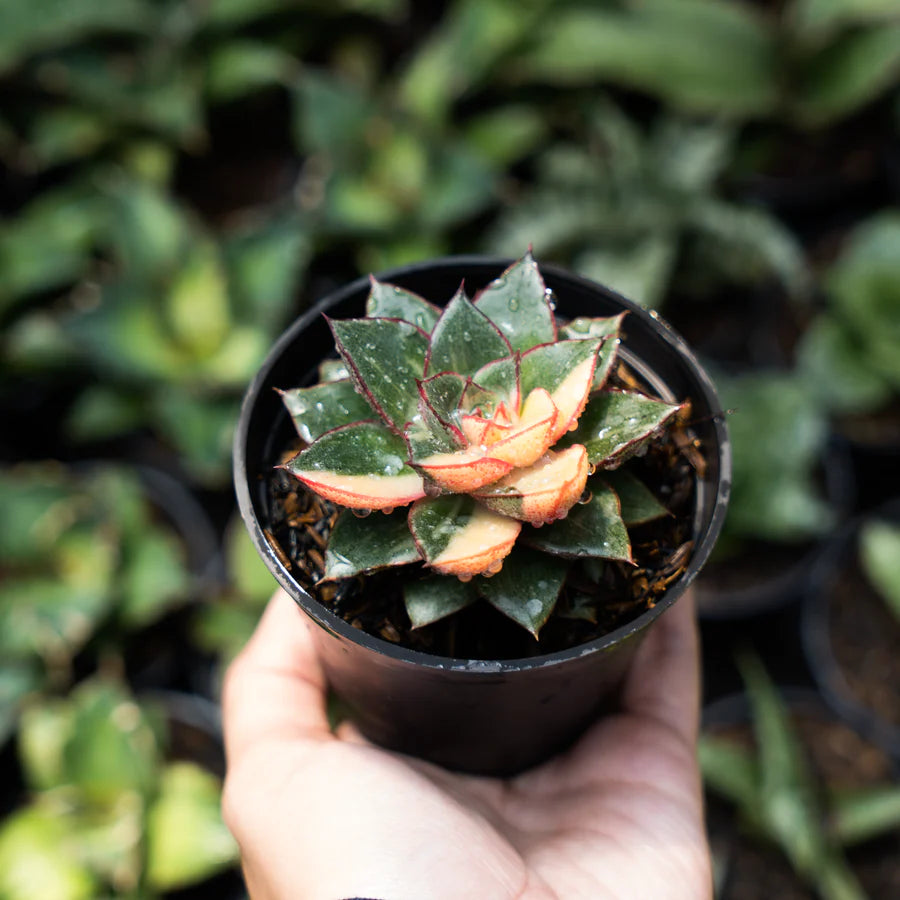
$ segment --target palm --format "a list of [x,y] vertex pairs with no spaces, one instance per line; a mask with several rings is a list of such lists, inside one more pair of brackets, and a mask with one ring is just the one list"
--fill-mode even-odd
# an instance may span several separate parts
[[[459,775],[369,746],[348,730],[335,737],[327,729],[318,674],[253,665],[253,645],[233,671],[226,699],[226,725],[230,762],[225,810],[242,846],[247,877],[254,899],[371,897],[386,900],[477,897],[481,900],[666,896],[696,899],[709,893],[708,856],[704,839],[693,738],[696,727],[696,672],[668,672],[664,638],[693,639],[692,629],[679,628],[673,617],[672,627],[653,633],[640,652],[625,692],[623,713],[597,723],[571,752],[509,781]],[[307,716],[267,721],[261,702],[278,702],[278,691],[295,706],[306,699]],[[288,608],[276,633],[284,639]],[[256,704],[244,703],[252,690]],[[653,685],[667,684],[666,695]]]

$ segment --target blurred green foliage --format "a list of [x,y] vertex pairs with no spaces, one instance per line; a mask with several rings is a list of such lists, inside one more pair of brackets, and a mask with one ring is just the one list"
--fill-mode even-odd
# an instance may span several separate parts
[[[0,742],[17,732],[32,797],[0,826],[0,896],[150,896],[203,877],[233,857],[215,814],[217,785],[197,769],[162,763],[161,734],[120,685],[93,676],[168,613],[188,610],[192,666],[221,672],[251,632],[275,584],[234,513],[229,488],[231,441],[242,392],[284,326],[324,292],[366,272],[447,253],[519,254],[531,243],[538,258],[579,270],[673,316],[702,315],[700,348],[738,292],[792,310],[803,333],[780,361],[782,374],[747,372],[720,378],[735,454],[734,490],[724,546],[750,538],[791,541],[818,535],[834,521],[815,480],[831,418],[890,412],[900,385],[900,229],[896,207],[897,84],[900,77],[900,8],[894,0],[601,0],[453,0],[431,5],[399,0],[5,0],[0,6],[0,400],[8,411],[0,439]],[[99,457],[160,463],[209,500],[223,534],[228,584],[197,583],[183,543],[126,468],[12,465],[24,459]],[[748,172],[770,185],[799,177],[841,199],[805,218],[745,185]],[[842,200],[861,169],[869,193]],[[855,149],[834,162],[830,147]],[[731,373],[742,361],[715,359]]]
[[801,879],[824,900],[864,900],[867,896],[843,854],[845,848],[900,829],[900,789],[890,782],[872,787],[848,787],[846,783],[821,783],[809,758],[809,750],[803,743],[793,715],[757,656],[745,652],[738,660],[747,691],[752,746],[708,728],[700,740],[700,761],[705,783],[710,790],[733,805],[740,820],[752,838],[777,847]]
[[106,677],[82,682],[66,700],[45,701],[26,710],[19,730],[19,752],[31,799],[0,823],[0,895],[8,900],[41,897],[71,900],[109,895],[151,897],[201,881],[235,862],[237,848],[220,817],[218,780],[193,762],[165,760],[165,720],[158,712],[139,706],[121,683]]

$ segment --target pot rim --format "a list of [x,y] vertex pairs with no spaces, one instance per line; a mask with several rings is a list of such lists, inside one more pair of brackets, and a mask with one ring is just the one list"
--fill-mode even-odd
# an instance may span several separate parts
[[[243,400],[234,438],[233,466],[239,510],[260,555],[280,585],[317,625],[383,656],[416,666],[436,670],[496,674],[558,666],[568,661],[607,650],[639,633],[684,594],[710,555],[725,518],[731,483],[731,447],[723,415],[713,418],[719,462],[719,477],[713,514],[693,551],[685,573],[655,604],[632,621],[596,639],[564,650],[533,657],[491,660],[436,656],[385,641],[354,627],[320,603],[295,580],[270,547],[255,512],[247,477],[247,441],[251,415],[271,369],[309,324],[319,318],[323,312],[369,286],[370,276],[364,275],[330,292],[301,314],[276,340],[249,386]],[[541,273],[605,295],[621,304],[628,313],[637,317],[679,356],[713,409],[722,410],[713,382],[685,340],[654,310],[648,310],[607,287],[556,265],[537,263]],[[386,282],[440,267],[493,267],[499,274],[514,262],[511,258],[470,254],[437,258],[397,267],[376,274],[378,280]]]

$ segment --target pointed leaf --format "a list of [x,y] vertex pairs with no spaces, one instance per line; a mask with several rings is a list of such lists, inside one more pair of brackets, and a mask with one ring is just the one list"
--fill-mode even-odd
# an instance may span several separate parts
[[491,456],[489,451],[479,445],[451,452],[443,452],[430,455],[421,459],[414,458],[414,464],[442,488],[453,493],[468,493],[493,482],[507,474],[514,466],[510,463]]
[[597,356],[601,341],[597,339],[565,341],[538,346],[521,356],[520,379],[522,395],[528,397],[531,391],[540,386],[548,390],[559,412],[552,436],[552,442],[556,441],[576,423],[586,403],[592,386]]
[[451,577],[434,576],[424,580],[406,583],[403,590],[405,606],[413,629],[421,628],[455,613],[473,603],[479,597],[473,584]]
[[578,444],[559,453],[550,453],[529,468],[516,469],[496,483],[472,493],[478,500],[495,512],[537,525],[564,518],[583,494],[588,475],[588,464],[585,448]]
[[457,373],[449,372],[442,372],[424,380],[419,385],[419,392],[437,417],[445,426],[452,425],[458,429],[458,424],[454,421],[465,391],[469,383],[467,379]]
[[839,795],[832,804],[830,810],[832,831],[841,846],[862,843],[900,829],[900,785],[887,784],[874,787],[857,788],[850,792]]
[[521,538],[528,545],[552,554],[567,557],[593,557],[631,561],[631,550],[627,530],[621,518],[618,498],[610,488],[603,486],[593,491],[593,496],[587,504],[573,506],[565,519],[538,529],[528,528]]
[[[554,429],[559,413],[548,392],[541,388],[536,388],[526,399],[520,420],[508,429],[501,430],[502,438],[487,446],[487,451],[491,457],[507,462],[516,467],[525,467],[530,466],[543,456],[553,442]],[[495,429],[484,436],[493,436]]]
[[757,760],[750,749],[727,739],[704,733],[698,743],[698,754],[704,785],[737,806],[746,820],[759,821],[759,776]]
[[448,304],[434,328],[426,369],[429,375],[446,371],[459,373],[466,376],[471,376],[487,363],[510,355],[511,350],[508,342],[493,323],[473,305],[461,288]]
[[440,310],[417,294],[395,285],[379,282],[373,276],[366,307],[366,315],[371,318],[381,317],[402,319],[427,333],[431,332],[440,315]]
[[501,571],[492,577],[480,579],[480,590],[490,604],[526,629],[536,638],[555,606],[569,567],[568,561],[519,548],[514,548]]
[[[519,355],[500,358],[488,363],[475,373],[462,401],[463,408],[467,411],[483,405],[485,401],[484,392],[496,397],[511,409],[518,411],[522,397],[519,386]],[[493,411],[483,408],[483,412]]]
[[898,525],[883,521],[874,520],[864,523],[860,530],[859,539],[860,562],[867,579],[883,598],[887,606],[900,622],[900,529]]
[[620,470],[605,472],[602,480],[613,488],[620,500],[621,514],[627,527],[646,523],[670,514],[666,507],[662,505],[646,485],[630,473]]
[[301,439],[310,444],[327,431],[372,417],[373,409],[348,379],[323,383],[307,388],[300,388],[279,392]]
[[422,479],[406,462],[407,450],[406,444],[381,423],[369,421],[357,423],[328,432],[288,462],[283,467],[318,494],[336,503],[353,508],[379,509],[405,505],[424,495]]
[[620,342],[619,336],[622,322],[627,313],[621,313],[613,317],[597,318],[580,317],[573,320],[561,329],[562,336],[567,339],[601,338],[603,342],[600,348],[595,369],[592,390],[598,390],[603,387],[617,359],[617,353]]
[[363,391],[364,395],[387,423],[397,432],[416,414],[418,398],[416,382],[423,377],[428,344],[427,335],[416,327],[399,319],[381,319],[328,320],[336,339],[337,349],[346,363],[353,380]]
[[429,565],[443,574],[454,574],[463,577],[475,575],[497,566],[510,552],[521,528],[521,523],[485,509],[468,496],[449,495],[444,497],[423,499],[416,502],[410,512],[410,527],[421,552]]
[[387,514],[374,514],[361,519],[348,510],[343,511],[339,516],[332,531],[326,551],[324,580],[345,578],[382,568],[410,563],[421,559],[409,528],[407,509],[400,509]]
[[477,295],[474,302],[480,310],[491,319],[509,341],[514,350],[523,352],[541,344],[555,341],[557,336],[554,316],[545,284],[530,250],[526,255],[511,266],[498,278]]
[[586,446],[591,464],[607,468],[614,468],[631,455],[682,407],[659,401],[634,392],[612,391],[602,391],[590,398],[579,420],[577,429],[563,440],[563,444],[580,443]]

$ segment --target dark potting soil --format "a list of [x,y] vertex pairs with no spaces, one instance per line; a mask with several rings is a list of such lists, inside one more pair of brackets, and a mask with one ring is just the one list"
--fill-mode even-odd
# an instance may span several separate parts
[[[692,530],[696,485],[695,466],[702,470],[705,461],[690,432],[688,411],[639,457],[624,464],[648,486],[673,515],[631,529],[633,564],[604,560],[598,577],[586,564],[574,564],[553,614],[541,631],[539,641],[487,603],[479,601],[455,615],[417,630],[411,629],[403,601],[403,583],[421,576],[423,566],[414,564],[324,584],[317,584],[323,572],[326,543],[339,508],[306,490],[302,484],[282,470],[274,469],[268,474],[269,520],[265,535],[293,576],[314,598],[355,627],[393,643],[438,656],[474,659],[507,659],[531,657],[574,647],[602,636],[631,621],[653,606],[668,585],[682,575],[693,549]],[[621,362],[612,383],[635,389],[637,384]],[[301,447],[284,448],[287,459]]]
[[871,587],[856,562],[842,569],[830,594],[828,624],[834,656],[849,687],[858,701],[895,726],[900,726],[900,624],[887,607],[886,603]]
[[[803,884],[779,849],[749,834],[735,821],[732,809],[717,797],[709,797],[707,818],[711,844],[721,855],[727,870],[721,900],[814,900],[818,896]],[[887,755],[840,721],[798,714],[792,719],[818,782],[831,790],[866,788],[889,784],[892,776],[892,764]],[[847,860],[871,900],[893,900],[900,895],[900,834],[891,834],[846,850]],[[752,745],[751,728],[747,725],[716,732],[727,735],[744,746]]]

